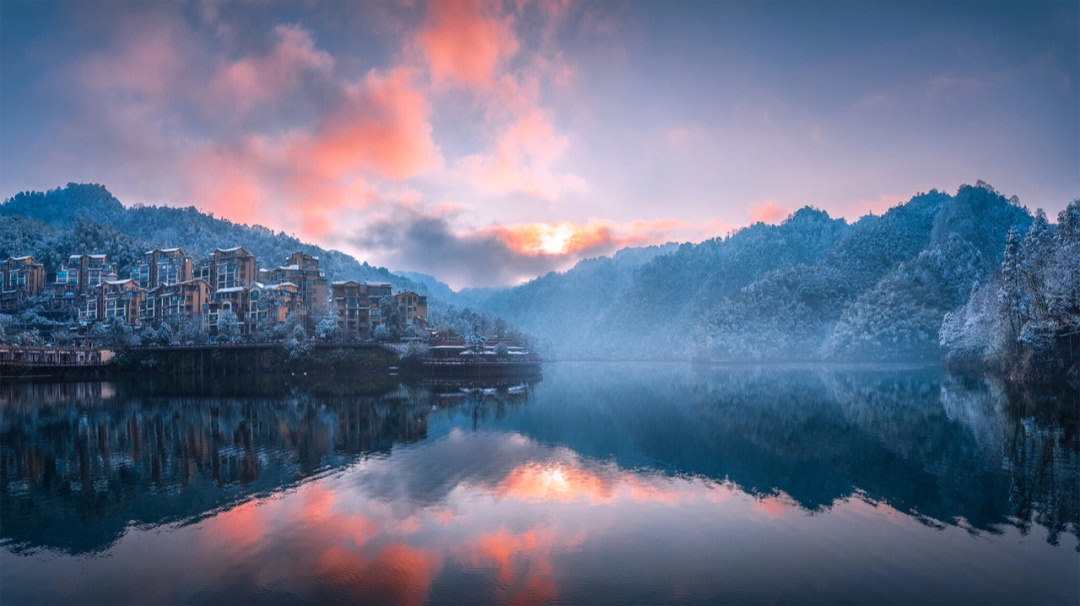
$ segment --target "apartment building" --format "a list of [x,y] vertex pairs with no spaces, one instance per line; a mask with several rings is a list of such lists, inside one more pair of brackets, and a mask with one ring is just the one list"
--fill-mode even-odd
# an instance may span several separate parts
[[163,286],[186,282],[193,279],[193,264],[192,257],[184,254],[182,250],[178,248],[148,250],[136,265],[131,275],[143,289],[152,289]]
[[241,326],[241,331],[246,332],[245,322],[249,296],[249,289],[241,286],[214,289],[204,309],[204,318],[206,326],[212,334],[216,334],[220,315],[223,311],[232,310]]
[[380,302],[383,298],[392,296],[392,286],[388,283],[366,283],[365,286],[370,308],[369,315],[370,330],[372,335],[376,327],[383,323]]
[[209,284],[205,281],[198,278],[177,283],[159,286],[148,291],[140,315],[143,323],[158,324],[162,321],[175,316],[184,316],[201,319],[204,312],[204,307],[210,302],[211,290]]
[[131,326],[137,326],[139,322],[139,315],[146,292],[135,280],[129,278],[122,280],[109,280],[102,283],[95,288],[99,293],[99,317],[105,320],[118,319]]
[[96,285],[82,297],[78,309],[79,322],[88,323],[118,319],[131,326],[138,326],[146,295],[146,291],[140,287],[136,281],[132,279],[106,280]]
[[424,325],[427,321],[427,297],[412,291],[405,291],[394,295],[395,302],[402,313],[401,314],[406,325],[417,323]]
[[290,282],[265,285],[257,283],[247,288],[247,309],[245,315],[245,324],[250,332],[254,333],[267,331],[278,325],[283,324],[290,313],[300,311],[302,304],[300,293],[297,285]]
[[332,306],[337,318],[339,332],[347,338],[357,339],[368,338],[370,334],[370,324],[369,320],[370,306],[366,286],[354,281],[344,281],[332,283]]
[[25,300],[40,293],[43,289],[45,284],[45,275],[44,266],[29,256],[12,257],[0,264],[0,311],[13,311],[22,306]]
[[106,255],[100,254],[82,254],[80,255],[71,255],[58,272],[55,282],[58,285],[80,293],[84,293],[106,281],[117,279],[115,268],[108,260]]
[[258,267],[256,257],[241,247],[235,247],[228,249],[216,249],[208,260],[199,267],[196,277],[204,280],[215,290],[243,287],[255,282],[258,278]]
[[328,282],[319,267],[319,258],[303,252],[297,252],[290,256],[285,265],[266,270],[260,270],[259,274],[261,282],[268,284],[278,284],[291,283],[296,285],[301,305],[300,309],[306,316],[310,317],[326,312],[328,308]]

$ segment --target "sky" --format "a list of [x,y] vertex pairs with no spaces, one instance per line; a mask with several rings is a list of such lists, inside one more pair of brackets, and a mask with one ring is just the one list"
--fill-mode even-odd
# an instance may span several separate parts
[[759,221],[775,223],[806,204],[852,220],[935,188],[949,192],[980,179],[1053,217],[1080,192],[1080,2],[820,3],[493,1],[467,2],[25,2],[6,0],[0,6],[0,197],[82,181],[103,184],[125,204],[192,206],[239,223],[260,224],[385,267],[430,273],[456,287],[510,285],[625,246],[708,239]]

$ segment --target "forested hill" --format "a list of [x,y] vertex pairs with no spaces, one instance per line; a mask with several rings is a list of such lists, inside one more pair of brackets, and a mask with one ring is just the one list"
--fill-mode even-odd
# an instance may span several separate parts
[[179,208],[148,206],[124,207],[103,185],[69,184],[65,187],[45,192],[29,192],[17,194],[0,205],[0,257],[29,254],[44,264],[48,273],[55,272],[67,255],[87,252],[104,253],[117,264],[120,275],[125,276],[133,264],[146,250],[158,247],[179,247],[198,258],[207,256],[216,248],[226,248],[241,245],[258,258],[261,266],[270,267],[282,264],[292,252],[303,251],[320,257],[321,267],[329,280],[348,280],[389,282],[397,289],[411,289],[447,303],[457,303],[453,292],[434,280],[422,282],[358,261],[350,255],[304,243],[292,236],[260,226],[238,224],[200,212],[193,207]]
[[620,261],[619,257],[587,261],[564,273],[544,276],[521,286],[479,298],[479,304],[545,341],[553,354],[565,358],[703,358],[715,360],[941,360],[939,334],[945,314],[964,305],[973,291],[999,270],[1010,229],[1022,236],[1032,223],[1032,213],[983,184],[961,187],[954,196],[937,191],[921,194],[879,216],[869,215],[852,224],[807,206],[778,225],[755,224],[728,236]]

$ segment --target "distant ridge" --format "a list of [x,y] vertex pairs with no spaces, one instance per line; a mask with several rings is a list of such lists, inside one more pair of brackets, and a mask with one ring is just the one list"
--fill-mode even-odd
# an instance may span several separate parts
[[549,274],[514,288],[472,295],[480,306],[503,317],[547,343],[552,352],[563,358],[758,360],[941,360],[938,334],[944,314],[964,304],[974,287],[999,266],[1010,227],[1023,234],[1033,220],[1029,211],[984,183],[961,186],[955,196],[932,190],[877,216],[868,215],[851,224],[812,207],[799,209],[778,225],[754,224],[721,238],[582,262],[567,272]]

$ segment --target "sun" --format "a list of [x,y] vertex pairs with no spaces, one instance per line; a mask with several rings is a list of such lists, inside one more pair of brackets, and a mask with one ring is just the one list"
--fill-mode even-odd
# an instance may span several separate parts
[[570,225],[564,223],[552,226],[544,226],[546,227],[539,236],[539,244],[538,249],[543,253],[555,255],[565,253],[575,232]]

